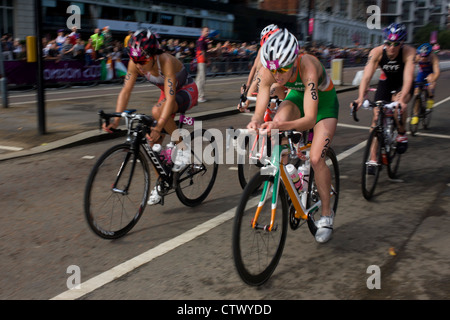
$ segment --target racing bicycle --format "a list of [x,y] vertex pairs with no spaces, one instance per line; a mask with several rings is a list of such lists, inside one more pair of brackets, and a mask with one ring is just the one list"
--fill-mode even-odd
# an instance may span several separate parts
[[[311,142],[303,144],[305,134],[293,131],[286,131],[278,136],[271,136],[272,146],[273,151],[270,157],[264,154],[257,155],[262,167],[252,178],[245,187],[235,214],[232,239],[233,256],[235,265],[239,275],[245,283],[256,286],[264,284],[271,277],[279,262],[284,248],[289,223],[290,228],[294,230],[307,223],[310,232],[315,235],[317,231],[315,222],[320,216],[321,201],[315,180],[314,171],[310,164],[309,157]],[[339,196],[339,170],[338,161],[332,148],[328,147],[325,152],[326,162],[331,171],[332,183],[330,187],[331,200],[331,207],[336,214]],[[286,166],[293,163],[305,165],[309,174],[304,177],[302,189],[299,193],[287,171]],[[242,130],[242,134],[248,134],[248,130]]]
[[[432,108],[427,108],[428,93],[427,86],[430,84],[427,82],[417,82],[416,85],[419,90],[419,94],[414,98],[413,108],[411,108],[411,120],[409,125],[410,129],[412,135],[415,136],[418,130],[420,122],[424,129],[429,129],[431,118]],[[419,117],[419,122],[415,124],[411,123],[412,119],[415,115]]]
[[[375,127],[371,129],[364,152],[361,175],[362,179],[362,192],[365,199],[370,200],[374,193],[380,172],[385,165],[390,179],[396,179],[401,158],[401,154],[405,151],[401,145],[397,145],[396,138],[398,134],[398,130],[397,123],[394,118],[397,109],[398,121],[401,122],[401,109],[397,102],[378,101],[374,102],[369,100],[365,100],[362,106],[366,109],[376,109],[378,113],[377,123]],[[357,105],[353,102],[352,114],[355,121],[359,121],[357,114]]]
[[[89,226],[95,234],[106,239],[114,239],[122,237],[133,228],[142,215],[146,206],[151,185],[151,174],[150,163],[157,174],[156,185],[163,206],[165,196],[174,192],[182,203],[187,206],[195,206],[201,203],[209,194],[215,182],[218,170],[217,148],[214,136],[204,129],[194,131],[180,130],[183,142],[191,153],[191,163],[177,173],[172,171],[173,162],[168,157],[153,151],[148,142],[146,136],[156,124],[156,120],[151,116],[138,113],[134,110],[127,110],[121,113],[109,113],[99,112],[100,128],[103,121],[108,125],[111,118],[120,117],[125,119],[127,130],[127,137],[126,142],[114,146],[107,150],[98,160],[91,171],[86,185],[84,197],[84,206],[85,216]],[[181,113],[178,127],[181,129],[184,123],[193,123],[193,119]]]
[[[255,145],[250,145],[249,136],[246,135],[244,140],[242,140],[242,145],[239,145],[239,149],[243,151],[238,153],[238,176],[240,184],[243,190],[250,179],[259,171],[262,166],[261,162],[254,157],[253,159],[249,157],[251,149],[255,147]],[[278,108],[282,101],[276,96],[271,97],[268,105],[266,109],[265,120],[269,117],[273,118]],[[240,100],[240,105],[246,101],[256,101],[256,96],[247,96],[245,89],[246,89],[245,83],[243,86],[244,90],[244,94],[241,95]],[[237,148],[237,135],[233,136],[233,143]],[[268,144],[266,152],[270,155],[270,144]],[[274,104],[273,108],[270,106]],[[234,129],[231,126],[230,129]]]

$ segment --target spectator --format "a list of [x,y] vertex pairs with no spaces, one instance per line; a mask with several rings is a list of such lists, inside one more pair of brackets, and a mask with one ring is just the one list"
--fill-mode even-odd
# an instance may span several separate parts
[[15,60],[21,60],[25,58],[26,58],[26,52],[25,47],[17,37],[14,41],[13,46],[13,55]]
[[66,36],[64,34],[64,29],[59,29],[58,32],[58,34],[56,38],[56,43],[58,47],[58,50],[61,51],[61,49],[65,42],[66,38]]
[[102,34],[104,38],[104,48],[106,49],[106,53],[109,53],[112,49],[112,41],[113,41],[111,32],[110,31],[109,26],[105,26],[103,29]]
[[75,25],[73,28],[72,26],[72,31],[68,36],[70,40],[70,42],[74,47],[77,43],[77,39],[80,39],[80,35],[81,34],[77,33],[77,28]]
[[76,38],[76,43],[73,47],[73,58],[81,62],[85,60],[85,45],[84,41],[79,38],[77,40]]
[[88,38],[88,43],[85,47],[85,55],[86,63],[87,65],[91,65],[92,63],[96,58],[96,53],[94,49],[92,38]]
[[133,33],[133,31],[129,31],[127,36],[125,37],[124,42],[124,47],[126,48],[128,44],[128,42],[131,37]]
[[49,43],[47,54],[45,57],[46,60],[58,60],[59,58],[59,49],[56,43],[56,40],[51,40]]
[[74,47],[71,43],[70,40],[71,39],[67,37],[65,43],[62,45],[61,50],[61,60],[72,60]]
[[104,37],[102,34],[100,29],[98,28],[96,28],[94,34],[90,36],[90,38],[92,41],[92,45],[96,54],[97,56],[99,51],[103,46],[104,42]]
[[205,26],[202,29],[200,38],[197,40],[196,47],[197,71],[196,82],[198,89],[199,94],[198,97],[198,102],[201,103],[206,102],[204,88],[206,80],[206,64],[210,64],[209,63],[207,55],[207,51],[209,28]]
[[1,39],[1,43],[3,55],[4,60],[13,60],[13,44],[11,35],[7,34],[4,34]]

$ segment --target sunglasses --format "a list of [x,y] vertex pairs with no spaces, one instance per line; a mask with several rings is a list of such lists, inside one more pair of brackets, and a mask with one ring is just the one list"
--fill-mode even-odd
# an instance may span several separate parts
[[290,64],[284,67],[278,68],[280,69],[270,70],[270,71],[274,76],[277,73],[283,74],[290,70],[292,68],[293,64],[293,63]]
[[386,43],[384,44],[390,47],[391,46],[396,47],[400,45],[402,43],[398,42],[385,41],[384,43]]

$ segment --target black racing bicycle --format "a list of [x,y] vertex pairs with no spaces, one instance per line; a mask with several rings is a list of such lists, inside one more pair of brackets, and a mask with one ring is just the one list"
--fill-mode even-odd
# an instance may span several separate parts
[[[362,192],[364,197],[368,200],[373,196],[380,172],[383,166],[387,166],[388,176],[392,179],[396,178],[402,153],[406,151],[401,145],[397,145],[396,138],[398,134],[398,130],[397,123],[394,118],[397,109],[398,121],[401,121],[401,109],[397,102],[376,101],[376,102],[365,100],[363,104],[364,108],[370,109],[377,108],[378,116],[375,128],[371,129],[364,153],[362,165]],[[355,121],[359,121],[356,112],[357,105],[353,102],[352,114]]]
[[[147,141],[146,136],[156,124],[154,118],[148,115],[136,113],[136,110],[127,110],[121,113],[109,113],[99,112],[100,127],[104,121],[108,125],[111,118],[122,117],[126,120],[127,134],[127,139],[125,143],[119,144],[110,148],[98,159],[91,172],[86,185],[84,197],[84,211],[88,224],[95,234],[106,239],[115,239],[123,236],[133,228],[142,215],[146,206],[151,185],[151,171],[149,162],[157,172],[156,185],[163,206],[165,196],[174,192],[183,204],[189,206],[195,206],[201,203],[209,194],[215,182],[218,170],[216,138],[204,129],[190,132],[185,130],[180,130],[181,137],[185,146],[191,151],[191,163],[177,173],[172,171],[173,163],[167,157],[152,150]],[[192,123],[193,119],[180,114],[179,129],[186,123]]]
[[[419,90],[419,94],[415,97],[413,105],[411,109],[411,119],[409,124],[410,130],[412,135],[415,136],[419,128],[419,124],[422,123],[423,128],[426,130],[430,127],[432,108],[427,108],[428,92],[427,86],[430,84],[427,82],[417,82],[416,84]],[[414,116],[419,118],[417,120],[413,120]]]

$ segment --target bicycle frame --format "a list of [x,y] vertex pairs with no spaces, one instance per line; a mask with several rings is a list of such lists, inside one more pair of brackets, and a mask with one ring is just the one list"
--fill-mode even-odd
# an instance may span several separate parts
[[[300,195],[297,191],[293,183],[291,178],[287,173],[285,164],[282,163],[283,156],[288,156],[292,148],[288,145],[284,144],[282,145],[276,145],[271,160],[266,159],[266,166],[261,169],[262,173],[272,172],[274,179],[272,186],[269,180],[265,182],[260,200],[258,204],[252,224],[252,227],[258,229],[263,229],[269,232],[275,230],[274,225],[278,196],[278,189],[280,186],[280,182],[282,181],[296,211],[295,217],[307,220],[310,213],[313,213],[321,207],[321,199],[309,208],[305,207],[300,198]],[[257,223],[259,215],[263,206],[267,200],[267,197],[271,186],[273,187],[272,200],[271,222],[269,226],[261,226]],[[300,148],[301,151],[308,150],[311,146],[310,142],[308,144]],[[304,192],[308,192],[310,190],[304,190]]]
[[[131,144],[131,148],[136,160],[141,144],[147,156],[150,160],[153,166],[161,178],[171,186],[172,171],[164,165],[160,158],[152,149],[146,140],[146,134],[154,123],[153,117],[133,114],[136,110],[132,110],[127,110],[121,113],[117,113],[113,115],[107,115],[102,111],[99,112],[100,117],[105,119],[108,124],[110,116],[126,118],[125,119],[127,130],[127,141]],[[117,174],[117,177],[112,188],[114,192],[125,194],[127,194],[128,188],[131,182],[131,174],[127,186],[122,190],[117,188],[117,183],[120,179],[126,165],[130,159],[130,154],[127,154],[123,163]],[[194,123],[194,119],[181,114],[179,120],[178,128],[181,129],[184,123],[191,125]],[[136,165],[136,161],[132,161],[132,165],[131,172],[133,173]],[[137,126],[133,127],[135,122],[137,122]]]

